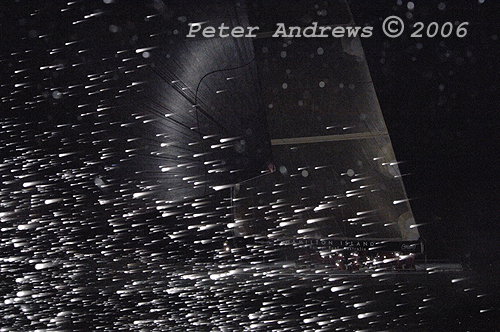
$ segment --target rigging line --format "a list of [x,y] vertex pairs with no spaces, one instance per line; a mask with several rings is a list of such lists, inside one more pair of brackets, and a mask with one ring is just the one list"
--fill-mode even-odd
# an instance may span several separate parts
[[[195,95],[195,99],[193,102],[193,98],[186,93],[183,89],[188,88],[182,81],[177,79],[173,81],[182,83],[186,86],[182,87],[178,84],[170,84],[171,87],[185,99],[191,104],[197,105],[197,98]],[[215,124],[224,130],[225,132],[230,133],[230,131],[226,128],[218,121],[206,111],[199,107],[198,111],[202,112],[205,116]],[[166,82],[172,82],[172,80],[168,77],[162,73],[156,68],[150,68],[155,73],[162,79]],[[230,68],[226,70],[234,69]]]
[[[215,70],[207,73],[201,78],[197,85],[195,92],[194,106],[196,110],[197,116],[197,120],[198,118],[198,112],[200,112],[204,114],[204,115],[229,133],[231,132],[216,120],[206,111],[199,105],[198,104],[198,92],[201,84],[204,79],[210,75],[214,74],[215,73],[227,71],[232,70],[237,70],[245,67],[251,64],[256,58],[255,55],[249,62],[239,66],[230,68],[222,69]],[[198,125],[198,131],[201,135],[201,132]]]
[[[202,110],[198,103],[198,92],[201,84],[204,79],[210,75],[215,73],[227,71],[232,70],[238,70],[250,65],[256,58],[255,55],[249,62],[239,66],[230,68],[222,69],[215,70],[207,73],[200,79],[197,85],[195,92],[194,106],[196,111],[197,130],[200,136],[201,142],[203,142],[203,135],[200,129],[199,111],[201,112],[210,119],[211,119],[225,129],[225,128],[209,115],[206,111]],[[206,157],[205,157],[207,150],[202,143],[203,149],[203,161],[205,176],[205,183],[207,183],[208,177],[208,172],[206,162]],[[204,194],[208,193],[207,192],[207,184],[205,184]]]
[[[202,113],[210,120],[216,125],[229,134],[231,133],[229,129],[224,126],[208,112],[199,105],[197,105],[198,100],[197,96],[197,92],[199,88],[201,81],[207,76],[216,72],[228,70],[238,69],[247,65],[251,63],[250,63],[237,67],[218,70],[213,71],[206,74],[202,77],[197,86],[195,96],[192,96],[192,92],[184,82],[178,78],[175,74],[169,73],[167,68],[166,73],[160,72],[160,68],[152,67],[151,70],[166,82],[171,82],[170,86],[185,99],[191,104],[198,108],[196,110]],[[189,94],[185,91],[191,92],[191,94]],[[174,81],[177,84],[173,84]],[[199,131],[199,129],[196,130]]]

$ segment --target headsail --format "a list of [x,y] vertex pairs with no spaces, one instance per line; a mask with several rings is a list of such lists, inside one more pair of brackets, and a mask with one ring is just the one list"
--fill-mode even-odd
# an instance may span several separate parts
[[[313,241],[323,239],[342,246],[341,241],[387,243],[419,240],[419,236],[401,177],[391,142],[376,95],[359,37],[325,38],[289,38],[273,37],[271,33],[262,32],[254,41],[254,45],[264,102],[267,107],[267,117],[276,172],[240,183],[233,191],[235,214],[234,228],[238,234],[290,240],[300,239]],[[327,21],[322,17],[322,25],[355,27],[345,2],[334,3],[338,11],[328,11]],[[262,13],[274,18],[275,3],[259,5]],[[254,18],[256,25],[266,26],[267,17],[257,13]],[[287,21],[286,12],[275,16]],[[315,25],[302,21],[302,28]],[[408,250],[414,244],[406,245]],[[304,8],[312,7],[304,3]]]

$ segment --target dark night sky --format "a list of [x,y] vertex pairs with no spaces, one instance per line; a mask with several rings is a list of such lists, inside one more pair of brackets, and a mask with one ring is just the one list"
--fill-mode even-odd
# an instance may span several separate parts
[[420,228],[422,236],[429,241],[430,252],[453,256],[462,255],[470,251],[475,258],[482,262],[498,264],[499,215],[498,132],[500,103],[498,98],[499,90],[499,25],[498,21],[499,5],[489,0],[482,4],[475,1],[429,1],[424,3],[416,2],[413,10],[408,10],[406,0],[401,6],[389,1],[351,2],[351,10],[357,23],[381,27],[380,19],[392,15],[403,17],[409,13],[414,17],[405,22],[418,21],[443,23],[447,21],[470,22],[467,36],[463,38],[408,38],[407,34],[395,39],[386,38],[379,29],[372,38],[364,39],[363,44],[374,83],[398,159],[405,162],[401,166],[402,172],[408,174],[404,179],[408,195],[413,198],[412,207],[419,223],[430,223]]

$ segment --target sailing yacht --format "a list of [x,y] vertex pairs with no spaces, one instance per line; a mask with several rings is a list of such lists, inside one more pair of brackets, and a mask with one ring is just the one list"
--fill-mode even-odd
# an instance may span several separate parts
[[[274,243],[276,250],[264,249],[261,254],[269,252],[271,260],[285,259],[303,262],[332,264],[339,269],[379,268],[383,266],[395,269],[414,269],[414,258],[423,248],[388,132],[369,71],[359,36],[335,38],[277,38],[270,32],[263,31],[252,40],[268,125],[273,162],[268,173],[235,185],[232,190],[232,201],[234,220],[229,226],[241,243],[259,243],[266,248],[265,243]],[[356,27],[346,2],[340,1],[331,8],[320,9],[332,14],[319,18],[321,25],[349,27]],[[277,13],[276,7],[260,3],[259,10],[284,21],[286,25],[311,23],[295,16]],[[304,7],[291,9],[289,13],[307,13],[307,4],[296,4]],[[255,24],[265,25],[254,15]]]
[[[275,34],[277,25],[302,28],[324,26],[357,29],[345,0],[316,4],[312,1],[288,2],[285,7],[280,1],[216,2],[209,11],[188,2],[190,24],[181,27],[163,47],[152,52],[151,76],[148,80],[155,89],[145,90],[142,96],[149,109],[160,110],[164,132],[155,136],[162,148],[147,166],[162,169],[157,181],[168,184],[168,190],[159,190],[150,195],[140,194],[143,200],[154,199],[150,206],[161,204],[164,217],[178,213],[167,210],[181,202],[213,194],[217,190],[230,188],[231,211],[225,234],[229,234],[224,251],[234,254],[234,259],[269,262],[284,261],[327,264],[342,269],[389,266],[399,269],[413,268],[414,256],[422,251],[418,228],[413,215],[363,51],[359,35],[316,37],[292,37]],[[254,36],[237,38],[191,34],[194,23],[200,26],[223,26],[229,29],[255,27]],[[192,205],[196,209],[204,204],[195,201]],[[193,221],[186,216],[182,224]],[[145,169],[140,174],[150,174]],[[203,225],[212,221],[202,220]]]

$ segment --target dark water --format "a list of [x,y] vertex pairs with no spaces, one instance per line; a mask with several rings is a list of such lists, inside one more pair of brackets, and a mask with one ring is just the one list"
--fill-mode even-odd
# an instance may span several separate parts
[[[24,273],[23,280],[15,280],[16,290],[4,293],[2,326],[4,331],[25,331],[38,330],[61,331],[246,331],[494,331],[498,328],[498,294],[486,280],[473,273],[455,272],[417,272],[345,273],[325,268],[314,269],[286,264],[261,264],[250,266],[219,266],[203,263],[180,267],[161,264],[161,255],[149,257],[149,263],[133,258],[123,258],[105,261],[78,260],[81,273],[64,272],[64,266],[69,269],[71,260],[58,266],[44,267],[36,271]],[[15,282],[3,279],[4,292]]]

